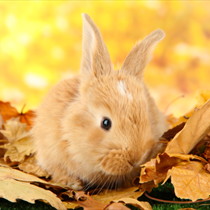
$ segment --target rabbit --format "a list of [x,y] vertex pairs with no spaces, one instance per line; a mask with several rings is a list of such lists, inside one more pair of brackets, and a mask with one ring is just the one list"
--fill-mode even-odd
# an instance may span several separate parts
[[37,110],[34,125],[31,131],[36,152],[37,164],[47,171],[52,177],[52,181],[67,185],[75,190],[79,190],[84,189],[84,186],[110,187],[114,185],[121,186],[130,186],[133,178],[139,175],[140,171],[140,165],[144,163],[157,155],[161,144],[157,142],[167,128],[164,114],[158,109],[143,80],[144,70],[151,58],[152,53],[156,44],[166,36],[163,31],[159,29],[156,30],[134,46],[126,58],[120,70],[114,70],[109,53],[99,30],[90,17],[86,14],[82,14],[83,22],[83,35],[81,69],[79,74],[70,78],[61,81],[52,88]]

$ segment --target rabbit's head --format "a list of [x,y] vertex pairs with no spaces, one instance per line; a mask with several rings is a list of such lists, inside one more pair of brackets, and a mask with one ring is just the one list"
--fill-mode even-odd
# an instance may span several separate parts
[[154,130],[154,125],[160,116],[158,110],[153,102],[143,81],[144,70],[151,58],[152,52],[155,46],[164,36],[164,31],[157,29],[140,42],[135,45],[125,60],[120,70],[114,71],[111,61],[109,53],[99,30],[87,14],[83,14],[83,53],[81,65],[79,94],[76,96],[75,101],[70,103],[64,114],[64,119],[62,123],[64,140],[69,139],[69,151],[72,155],[74,161],[82,164],[83,169],[89,169],[90,173],[99,172],[109,175],[121,175],[130,173],[137,167],[148,160],[155,149],[159,137],[162,131],[158,132]]

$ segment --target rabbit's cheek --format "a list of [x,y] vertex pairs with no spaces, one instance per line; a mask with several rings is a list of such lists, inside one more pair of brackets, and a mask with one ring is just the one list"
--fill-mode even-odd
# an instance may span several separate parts
[[125,151],[119,150],[112,150],[104,157],[101,163],[101,167],[104,172],[111,175],[120,175],[128,173],[132,171],[133,167],[134,166],[130,163],[130,159],[129,154],[125,153]]
[[89,129],[89,133],[90,132],[87,136],[88,140],[89,143],[95,147],[97,145],[105,138],[106,134],[104,131],[99,128],[95,127],[97,128],[93,128]]

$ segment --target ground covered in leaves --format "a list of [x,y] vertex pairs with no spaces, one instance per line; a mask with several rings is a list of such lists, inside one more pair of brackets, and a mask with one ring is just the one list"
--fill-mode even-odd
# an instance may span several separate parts
[[[4,198],[12,202],[15,202],[20,199],[32,203],[40,201],[50,204],[54,208],[63,210],[73,208],[82,207],[86,210],[96,209],[101,210],[122,209],[130,209],[124,204],[131,205],[139,209],[147,210],[156,209],[155,203],[151,205],[144,199],[151,199],[155,202],[161,201],[169,203],[172,202],[187,202],[192,204],[192,208],[196,209],[200,205],[197,201],[209,200],[210,190],[210,123],[210,91],[202,90],[199,92],[198,103],[193,110],[178,119],[171,115],[166,119],[170,125],[170,129],[160,138],[160,143],[166,146],[165,151],[153,159],[141,166],[141,172],[134,182],[133,187],[123,189],[109,190],[105,189],[99,192],[96,188],[91,192],[74,191],[67,186],[51,182],[49,174],[41,169],[36,163],[36,156],[30,134],[30,129],[33,125],[32,122],[35,115],[33,111],[17,113],[17,110],[8,103],[0,102],[1,115],[0,116],[0,197]],[[156,188],[164,185],[172,194],[171,200],[165,201],[154,193]],[[169,184],[173,188],[168,187]]]

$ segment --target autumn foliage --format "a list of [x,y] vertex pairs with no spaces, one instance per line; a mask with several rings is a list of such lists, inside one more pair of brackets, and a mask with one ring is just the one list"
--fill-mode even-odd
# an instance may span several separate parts
[[[74,208],[77,206],[81,206],[86,210],[96,209],[100,210],[104,209],[108,210],[115,209],[129,209],[124,204],[131,204],[145,210],[151,210],[152,208],[147,202],[140,202],[136,199],[141,196],[146,191],[150,192],[153,187],[157,187],[160,183],[164,184],[169,178],[175,189],[175,195],[179,198],[195,201],[199,199],[208,199],[210,194],[210,187],[209,183],[210,177],[210,140],[209,136],[210,128],[210,101],[209,99],[210,91],[200,91],[197,95],[198,104],[192,111],[188,113],[188,120],[184,117],[176,118],[171,115],[167,117],[171,128],[161,137],[160,142],[166,144],[165,151],[157,155],[157,157],[142,165],[141,166],[141,172],[138,179],[134,180],[134,186],[129,188],[111,190],[101,189],[93,189],[87,194],[81,191],[77,192],[65,185],[54,183],[50,181],[50,175],[36,164],[36,157],[29,129],[33,120],[34,114],[20,114],[8,103],[0,102],[1,115],[0,116],[0,131],[1,135],[0,146],[0,196],[5,198],[13,202],[17,199],[22,199],[32,203],[36,200],[41,200],[46,201],[51,205],[58,209]],[[21,122],[20,116],[26,116],[28,121]],[[135,182],[139,179],[139,183]],[[30,111],[27,113],[34,113]]]

